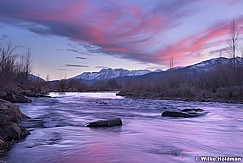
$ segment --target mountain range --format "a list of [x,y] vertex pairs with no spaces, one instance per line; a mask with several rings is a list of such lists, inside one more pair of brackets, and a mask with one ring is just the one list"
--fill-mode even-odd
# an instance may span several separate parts
[[[157,70],[153,71],[147,70],[127,70],[122,68],[116,69],[106,68],[108,69],[102,69],[98,72],[85,72],[81,74],[74,77],[67,79],[70,80],[75,80],[94,81],[98,81],[114,79],[128,78],[147,76],[151,75],[152,76],[159,76],[166,73],[168,71],[172,69],[165,70],[167,71]],[[218,58],[215,58],[203,61],[199,63],[192,65],[184,67],[179,67],[171,68],[178,72],[185,73],[195,73],[206,72],[214,70],[218,65],[222,65],[222,66],[230,63],[234,63],[232,58],[227,58],[222,57]],[[237,56],[236,61],[236,66],[242,65],[240,64],[243,63],[243,58]]]
[[[102,69],[98,72],[86,72],[69,79],[82,80],[107,80],[114,79],[119,77],[130,76],[139,76],[147,74],[153,72],[149,70],[127,70],[122,68],[116,69],[106,68],[108,69]],[[156,72],[160,72],[163,70],[156,70]]]

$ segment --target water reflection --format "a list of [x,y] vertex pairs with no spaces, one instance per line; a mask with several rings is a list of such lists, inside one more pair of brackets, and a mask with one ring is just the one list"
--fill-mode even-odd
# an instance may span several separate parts
[[49,96],[54,97],[77,97],[92,98],[96,98],[100,99],[98,98],[107,99],[123,99],[123,97],[121,96],[115,96],[117,95],[115,94],[119,92],[89,92],[90,93],[84,92],[52,92],[48,94]]

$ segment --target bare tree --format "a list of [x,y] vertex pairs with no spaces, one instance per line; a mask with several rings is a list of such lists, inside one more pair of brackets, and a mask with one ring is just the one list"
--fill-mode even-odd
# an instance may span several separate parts
[[241,55],[240,66],[241,64],[240,69],[240,73],[239,73],[241,77],[240,80],[240,84],[243,85],[243,43],[242,43],[241,47],[240,51],[241,49]]
[[31,62],[32,58],[31,57],[31,53],[29,49],[27,50],[26,55],[19,55],[17,49],[21,48],[24,49],[28,49],[22,46],[12,46],[11,42],[9,42],[5,44],[0,44],[0,85],[13,84],[13,85],[17,83],[23,84],[27,82],[28,81],[28,77],[31,69]]
[[6,43],[8,44],[1,44],[0,47],[0,80],[1,80],[0,82],[4,82],[2,83],[9,81],[13,78],[13,74],[15,67],[16,54],[15,56],[13,53],[13,52],[16,48],[17,47],[12,47],[11,43]]
[[51,80],[50,79],[49,73],[46,77],[46,79],[45,79],[47,82]]
[[174,67],[174,63],[173,56],[169,62],[170,62],[170,69],[173,69]]
[[241,50],[241,66],[243,66],[243,43],[240,50]]
[[32,61],[31,52],[29,48],[28,50],[25,57],[25,77],[27,82],[28,80],[28,78],[31,71],[31,63]]
[[231,23],[230,26],[229,36],[227,40],[227,44],[229,48],[229,52],[231,56],[233,59],[233,81],[234,83],[232,84],[235,84],[236,80],[236,56],[239,43],[239,32],[238,27],[234,19]]

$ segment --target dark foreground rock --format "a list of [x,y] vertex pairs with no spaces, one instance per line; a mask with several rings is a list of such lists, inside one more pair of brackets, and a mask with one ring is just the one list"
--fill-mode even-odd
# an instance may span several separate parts
[[107,127],[118,126],[122,125],[122,120],[119,118],[116,118],[112,119],[102,120],[91,122],[85,125],[87,127]]
[[3,140],[7,141],[11,141],[13,140],[22,138],[31,133],[28,132],[30,131],[27,131],[24,127],[19,124],[15,123],[11,121],[10,120],[9,116],[5,115],[0,115],[1,122],[0,123],[0,136]]
[[30,134],[30,132],[24,128],[24,127],[17,123],[20,121],[29,117],[23,114],[17,106],[7,101],[0,99],[0,150],[4,150],[10,144],[15,140],[17,140],[24,137],[29,134]]
[[8,144],[9,143],[6,143],[4,139],[0,138],[0,150],[6,148],[7,148]]
[[52,98],[51,96],[48,96],[48,92],[43,93],[39,92],[35,92],[28,90],[22,90],[21,93],[22,94],[28,97],[39,97]]
[[167,111],[163,112],[161,116],[164,117],[176,117],[187,118],[198,117],[206,115],[209,112],[204,111],[206,110],[200,109],[184,109],[180,111]]
[[5,115],[9,117],[10,121],[15,122],[15,123],[27,118],[29,117],[27,116],[20,111],[19,107],[7,101],[0,99],[0,115]]
[[32,100],[26,96],[25,96],[21,94],[17,94],[9,93],[9,92],[5,94],[3,92],[0,97],[0,98],[7,101],[14,103],[27,103],[32,102]]

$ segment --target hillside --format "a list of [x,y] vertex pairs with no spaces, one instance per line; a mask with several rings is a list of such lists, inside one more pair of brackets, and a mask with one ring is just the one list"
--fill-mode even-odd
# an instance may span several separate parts
[[123,86],[119,94],[128,97],[145,98],[173,99],[186,100],[213,101],[236,102],[243,102],[243,59],[238,57],[235,61],[236,64],[234,68],[233,63],[234,59],[222,58],[216,58],[201,62],[196,64],[181,68],[171,69],[163,72],[155,73],[151,73],[141,76],[130,78],[120,78],[115,81],[120,82]]

